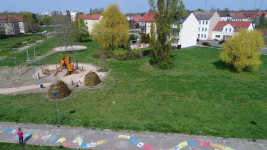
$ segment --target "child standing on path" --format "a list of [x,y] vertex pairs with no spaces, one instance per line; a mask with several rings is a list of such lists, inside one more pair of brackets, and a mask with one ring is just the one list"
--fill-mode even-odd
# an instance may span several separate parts
[[19,144],[22,144],[23,142],[23,131],[22,133],[21,128],[19,128],[17,132],[17,134],[19,138]]

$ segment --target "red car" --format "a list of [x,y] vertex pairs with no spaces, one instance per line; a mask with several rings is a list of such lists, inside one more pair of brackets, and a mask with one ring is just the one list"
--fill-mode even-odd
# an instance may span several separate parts
[[206,46],[210,46],[212,45],[208,42],[203,42],[202,45]]

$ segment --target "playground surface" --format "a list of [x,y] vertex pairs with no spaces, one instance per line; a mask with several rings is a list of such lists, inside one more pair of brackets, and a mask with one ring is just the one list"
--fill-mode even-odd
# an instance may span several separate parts
[[13,143],[18,143],[18,138],[16,134],[18,128],[21,128],[24,133],[24,139],[27,139],[26,144],[38,145],[53,146],[61,146],[69,148],[86,149],[111,150],[142,150],[140,149],[149,150],[267,150],[267,140],[254,141],[243,139],[227,139],[219,137],[204,136],[200,136],[177,134],[170,134],[146,132],[138,132],[120,131],[116,132],[108,130],[96,130],[81,128],[76,128],[64,126],[59,127],[48,125],[25,124],[21,123],[18,124],[14,123],[0,122],[0,142]]
[[[102,81],[107,76],[107,72],[99,72],[97,71],[99,68],[91,64],[81,63],[79,63],[79,67],[81,67],[85,70],[78,74],[72,74],[67,76],[63,76],[67,73],[63,71],[59,73],[55,76],[55,72],[48,75],[43,75],[40,66],[33,66],[25,68],[22,67],[21,70],[22,74],[20,76],[19,73],[18,68],[13,68],[5,67],[0,69],[0,94],[22,93],[39,92],[47,92],[47,89],[48,91],[50,85],[57,80],[61,80],[67,84],[71,84],[71,79],[75,83],[80,81],[83,84],[79,84],[79,86],[83,86],[84,77],[87,73],[92,72],[96,72]],[[48,65],[45,67],[47,67],[51,70],[56,69],[56,66],[60,66],[58,65]],[[42,84],[47,88],[41,89],[40,89],[40,84]],[[39,73],[39,78],[38,76]]]

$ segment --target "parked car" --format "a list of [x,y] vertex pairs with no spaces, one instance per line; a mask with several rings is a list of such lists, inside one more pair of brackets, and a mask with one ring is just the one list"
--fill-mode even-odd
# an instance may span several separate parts
[[32,33],[37,33],[37,31],[33,30]]
[[212,45],[208,42],[203,42],[202,45],[206,46],[210,46]]
[[221,44],[222,44],[226,41],[224,40],[223,40],[218,43]]

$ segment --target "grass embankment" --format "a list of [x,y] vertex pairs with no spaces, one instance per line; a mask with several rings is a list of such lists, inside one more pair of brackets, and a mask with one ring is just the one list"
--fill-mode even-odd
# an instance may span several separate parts
[[[64,125],[116,130],[120,129],[142,131],[168,132],[190,134],[255,139],[267,139],[267,95],[266,91],[267,87],[267,56],[261,56],[263,64],[258,72],[254,73],[242,72],[244,73],[234,73],[220,62],[218,49],[202,47],[195,47],[173,52],[173,57],[175,60],[175,68],[170,70],[162,70],[155,68],[149,64],[149,57],[126,61],[109,60],[108,63],[112,71],[105,83],[104,87],[100,89],[75,91],[69,99],[59,102],[59,109],[61,124]],[[27,94],[23,95],[0,95],[0,121],[33,123],[44,124],[57,124],[56,102],[52,102],[45,98],[45,94]],[[72,60],[78,59],[83,62],[96,62],[98,61],[90,56],[91,50],[71,53]],[[64,56],[64,52],[59,54],[55,54],[46,58],[47,63],[57,63],[58,59]],[[89,42],[89,46],[94,43]],[[115,105],[111,101],[116,101]]]
[[0,141],[0,148],[3,150],[74,150],[76,149],[65,148],[61,146],[43,146],[35,145],[21,144],[23,145],[11,143],[1,143]]
[[[34,55],[34,47],[36,50],[36,56],[40,56],[46,53],[56,46],[55,45],[52,39],[46,39],[46,41],[42,43],[36,43],[36,45],[31,47],[26,50],[18,51],[14,50],[16,49],[11,49],[12,45],[16,44],[17,43],[22,43],[30,39],[33,40],[41,40],[41,39],[45,40],[45,38],[39,34],[23,34],[25,35],[20,35],[16,37],[10,37],[5,39],[1,39],[0,42],[1,48],[3,49],[5,49],[0,52],[0,57],[6,57],[5,59],[0,61],[0,66],[15,66],[20,65],[26,62],[27,60],[27,50],[28,50],[30,59],[33,59]],[[25,44],[22,45],[26,46]]]

